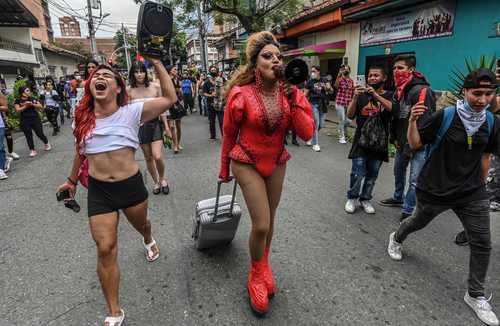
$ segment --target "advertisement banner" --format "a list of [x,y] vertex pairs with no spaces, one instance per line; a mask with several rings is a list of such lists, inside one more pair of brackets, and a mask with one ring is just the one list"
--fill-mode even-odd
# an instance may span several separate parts
[[438,37],[452,35],[454,26],[455,16],[456,0],[439,0],[420,6],[411,9],[405,12],[401,12],[397,14],[383,17],[379,17],[368,20],[361,23],[361,35],[360,46],[369,46],[381,44]]

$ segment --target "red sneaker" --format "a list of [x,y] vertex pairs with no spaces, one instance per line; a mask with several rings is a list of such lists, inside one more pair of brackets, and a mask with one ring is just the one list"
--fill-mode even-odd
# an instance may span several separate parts
[[270,248],[266,247],[264,254],[264,258],[263,260],[265,269],[264,270],[264,279],[267,289],[269,299],[273,298],[277,291],[275,282],[272,273],[271,267],[269,263],[269,256]]
[[261,261],[252,261],[249,275],[248,280],[247,288],[249,293],[250,305],[252,309],[255,314],[261,317],[265,315],[269,308],[269,302],[267,289],[264,278],[264,272],[265,268],[264,263],[264,259],[261,259]]

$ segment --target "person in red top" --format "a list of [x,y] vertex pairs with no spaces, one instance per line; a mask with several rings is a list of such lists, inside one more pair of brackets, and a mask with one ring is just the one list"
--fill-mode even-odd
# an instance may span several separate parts
[[349,77],[350,73],[350,67],[346,65],[342,65],[338,75],[335,83],[335,87],[338,91],[337,90],[336,103],[336,110],[337,116],[340,120],[338,125],[339,139],[339,143],[346,144],[347,129],[349,125],[349,121],[346,117],[346,111],[349,105],[352,100],[354,93],[354,84],[353,80]]
[[314,124],[311,106],[303,93],[296,88],[280,81],[283,69],[283,63],[278,42],[272,34],[264,31],[252,35],[248,38],[246,50],[247,64],[235,73],[229,85],[223,128],[223,138],[219,179],[224,182],[230,181],[230,167],[243,193],[252,221],[252,227],[249,241],[251,260],[251,266],[247,286],[252,310],[261,317],[269,310],[269,298],[275,294],[276,288],[268,260],[274,225],[274,218],[280,199],[287,161],[291,157],[284,147],[285,136],[288,130],[295,130],[298,136],[306,141],[313,137]]

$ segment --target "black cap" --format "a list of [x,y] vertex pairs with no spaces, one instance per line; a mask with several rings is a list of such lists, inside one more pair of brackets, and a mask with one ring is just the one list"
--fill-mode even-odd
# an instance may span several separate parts
[[[484,68],[479,68],[469,73],[464,80],[463,89],[480,88],[490,88],[495,89],[498,87],[495,74],[488,69]],[[481,82],[489,83],[490,85],[481,84]]]

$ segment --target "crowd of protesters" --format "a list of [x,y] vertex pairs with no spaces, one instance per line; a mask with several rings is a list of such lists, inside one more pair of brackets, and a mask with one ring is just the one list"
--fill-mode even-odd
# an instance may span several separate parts
[[[468,286],[463,299],[488,326],[500,324],[485,295],[485,282],[491,251],[489,210],[500,210],[500,126],[494,114],[500,109],[500,99],[496,94],[500,77],[500,68],[495,73],[483,68],[474,70],[464,78],[462,98],[446,109],[437,110],[436,95],[426,77],[417,70],[417,58],[413,55],[400,55],[395,58],[391,70],[375,65],[368,67],[366,80],[352,80],[350,66],[342,64],[336,77],[321,75],[320,66],[311,66],[310,75],[299,93],[297,88],[282,90],[271,64],[281,65],[282,58],[276,41],[263,36],[261,48],[255,47],[255,62],[246,67],[260,68],[263,75],[239,69],[232,80],[233,71],[221,71],[215,66],[209,67],[207,72],[181,71],[175,66],[165,67],[156,60],[152,63],[159,77],[151,78],[146,64],[141,61],[134,62],[128,74],[127,102],[116,88],[124,87],[125,81],[112,69],[92,61],[86,65],[83,79],[78,71],[69,80],[46,77],[40,89],[28,84],[19,87],[13,105],[20,118],[20,127],[26,139],[30,157],[37,156],[33,133],[43,142],[45,151],[50,151],[52,146],[45,132],[40,113],[44,113],[52,129],[52,137],[57,136],[64,121],[77,117],[76,132],[90,132],[78,129],[80,123],[88,123],[82,115],[81,103],[94,110],[92,97],[104,116],[94,127],[123,150],[123,158],[116,153],[116,163],[125,157],[129,162],[125,186],[140,189],[117,189],[108,179],[118,172],[102,167],[104,181],[90,176],[94,194],[105,188],[116,190],[118,196],[108,203],[92,194],[92,211],[88,216],[105,215],[114,220],[117,209],[125,209],[142,224],[136,227],[143,234],[147,260],[152,261],[159,257],[159,248],[152,236],[147,214],[147,194],[135,161],[129,154],[141,146],[153,184],[153,194],[170,194],[163,146],[170,142],[174,155],[182,151],[182,118],[198,113],[206,118],[208,140],[223,139],[221,182],[229,181],[230,164],[239,182],[251,175],[257,179],[269,180],[275,171],[279,171],[289,157],[280,158],[280,162],[261,161],[247,162],[241,153],[232,153],[240,128],[246,130],[244,138],[255,141],[251,124],[245,126],[243,112],[255,112],[246,103],[256,96],[243,80],[245,75],[254,78],[252,83],[265,100],[258,105],[278,107],[279,103],[274,98],[294,98],[294,105],[302,108],[310,121],[301,128],[283,128],[279,138],[280,146],[286,142],[287,133],[291,132],[292,144],[300,146],[295,133],[311,135],[304,139],[314,152],[320,152],[319,135],[330,107],[334,107],[337,119],[339,145],[351,143],[348,157],[351,161],[350,180],[346,194],[345,213],[354,214],[359,205],[366,214],[375,214],[375,207],[371,201],[382,164],[389,161],[389,150],[392,145],[395,150],[393,173],[395,193],[389,198],[381,200],[378,205],[398,208],[401,222],[397,230],[389,235],[388,254],[394,261],[403,259],[402,242],[411,234],[425,227],[438,215],[451,209],[464,225],[464,231],[456,235],[456,244],[471,246]],[[271,274],[272,291],[258,285],[260,272],[266,273],[273,220],[266,236],[251,234],[252,267],[248,284],[252,309],[266,313],[269,304],[268,295],[277,291]],[[12,133],[8,125],[9,109],[5,95],[0,94],[0,180],[6,179],[12,163],[21,157],[13,150]],[[95,165],[103,163],[92,157],[115,151],[111,145],[79,134],[79,145],[86,143],[85,153],[91,157],[89,163]],[[69,189],[74,193],[80,166],[85,157],[77,151],[70,177],[61,189]],[[107,297],[113,319],[124,315],[117,303],[117,284],[102,284],[113,289],[113,294]],[[121,122],[131,124],[124,132],[132,132],[125,146],[115,139],[117,135],[104,124],[122,127]],[[106,252],[99,270],[101,276],[111,272],[105,269],[108,260],[115,264],[117,252]],[[269,112],[267,124],[259,127],[264,131],[280,114]],[[121,202],[119,191],[130,191],[130,202]],[[121,102],[117,104],[103,96],[106,91]],[[246,198],[251,198],[249,186],[241,185]],[[141,206],[138,214],[129,210],[132,204]],[[95,71],[102,82],[88,79]],[[387,86],[391,76],[395,86],[392,92]],[[276,92],[269,93],[264,83],[269,83]],[[290,111],[291,120],[296,119],[297,111]],[[352,138],[349,130],[354,121],[355,130]],[[112,116],[123,121],[105,120]],[[259,57],[264,48],[268,56]],[[259,301],[262,293],[267,294],[263,300]],[[7,143],[7,153],[4,147],[4,137]],[[256,204],[249,199],[247,206]],[[112,112],[123,112],[118,117]],[[282,154],[288,152],[277,147]]]

